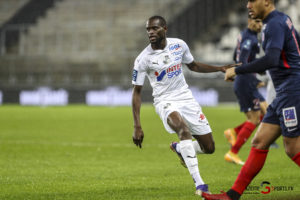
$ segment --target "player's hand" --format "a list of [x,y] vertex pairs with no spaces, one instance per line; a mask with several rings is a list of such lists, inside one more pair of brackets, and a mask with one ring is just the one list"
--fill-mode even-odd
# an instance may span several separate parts
[[233,81],[236,74],[235,71],[235,67],[231,67],[233,68],[228,68],[226,71],[225,76],[224,80],[225,78],[225,81],[229,81],[229,82]]
[[259,83],[258,81],[257,88],[259,88],[266,86],[265,85],[265,83],[261,81]]
[[242,63],[238,63],[236,64],[230,64],[222,66],[220,72],[221,70],[224,74],[225,73],[227,69],[235,67],[242,65]]
[[134,130],[133,137],[132,135],[133,141],[133,143],[138,147],[142,148],[142,144],[144,136],[144,135],[143,131],[141,127],[135,127]]

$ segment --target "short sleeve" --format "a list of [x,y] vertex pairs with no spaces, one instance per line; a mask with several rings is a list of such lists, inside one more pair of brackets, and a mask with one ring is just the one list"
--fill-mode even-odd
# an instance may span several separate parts
[[139,56],[135,61],[133,70],[132,75],[132,84],[135,85],[143,85],[144,83],[144,82],[146,75],[146,69],[144,64],[143,66],[143,61],[139,59]]
[[276,48],[282,50],[283,48],[284,41],[285,35],[285,31],[284,27],[280,22],[276,21],[273,20],[272,22],[268,23],[268,26],[266,32],[266,41],[265,50],[273,48]]
[[194,57],[193,57],[187,44],[183,41],[182,42],[183,52],[182,63],[184,63],[188,64],[193,62],[194,61]]

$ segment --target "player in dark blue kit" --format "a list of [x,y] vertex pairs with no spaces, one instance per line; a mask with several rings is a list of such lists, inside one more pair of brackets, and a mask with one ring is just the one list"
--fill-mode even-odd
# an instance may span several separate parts
[[257,18],[262,19],[264,24],[262,38],[265,56],[250,63],[242,65],[241,67],[226,69],[225,80],[232,79],[236,74],[240,74],[257,72],[261,72],[269,69],[270,74],[274,84],[276,92],[276,97],[268,108],[263,120],[258,129],[252,142],[252,147],[248,158],[245,164],[242,168],[234,184],[230,190],[222,194],[211,194],[203,193],[202,196],[207,200],[238,200],[246,188],[260,171],[264,165],[268,152],[269,147],[281,134],[282,136],[285,150],[287,155],[300,167],[300,125],[298,117],[300,113],[300,38],[292,23],[291,19],[286,15],[276,10],[273,0],[248,0],[247,7],[252,18]]
[[[266,113],[267,104],[265,100],[262,95],[258,91],[258,87],[263,85],[262,82],[257,79],[255,73],[249,74],[241,74],[236,76],[234,82],[234,91],[238,100],[240,107],[240,111],[245,113],[247,120],[237,127],[228,129],[223,132],[228,141],[231,145],[231,150],[226,153],[224,157],[226,161],[231,162],[242,165],[244,164],[239,157],[238,153],[243,144],[246,142],[252,133],[259,124],[261,120],[261,116]],[[237,46],[235,50],[234,57],[234,61],[237,63],[241,63],[245,64],[254,61],[256,58],[256,56],[259,52],[259,45],[257,37],[257,33],[261,32],[262,25],[262,21],[259,19],[252,19],[249,15],[248,22],[248,27],[239,34]]]

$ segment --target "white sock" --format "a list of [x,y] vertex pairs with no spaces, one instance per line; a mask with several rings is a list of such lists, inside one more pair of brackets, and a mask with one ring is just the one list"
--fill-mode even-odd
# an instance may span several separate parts
[[201,185],[205,184],[200,175],[199,171],[193,174],[192,175],[193,181],[194,179],[195,187],[196,187],[200,185]]
[[[199,144],[197,141],[193,141],[192,144],[193,142],[193,147],[197,155],[198,154],[203,154],[204,153]],[[181,153],[180,147],[180,143],[178,143],[176,147],[176,151],[179,153]]]
[[195,185],[196,186],[204,184],[204,183],[200,175],[198,165],[198,160],[197,158],[195,149],[194,149],[192,140],[184,140],[180,141],[180,151],[183,158],[190,173],[193,179],[194,179]]
[[194,149],[197,154],[203,154],[204,153],[199,144],[197,141],[193,141],[193,145]]

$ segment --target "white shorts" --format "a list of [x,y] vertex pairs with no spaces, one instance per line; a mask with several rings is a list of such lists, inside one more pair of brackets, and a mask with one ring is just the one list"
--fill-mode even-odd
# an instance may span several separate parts
[[168,117],[172,112],[177,111],[182,117],[187,124],[190,130],[192,135],[204,135],[212,132],[209,124],[208,121],[205,116],[202,112],[202,110],[200,106],[196,100],[192,99],[194,100],[182,101],[162,101],[155,105],[155,108],[157,113],[160,117],[163,122],[165,129],[170,133],[175,133],[175,131],[168,125],[167,120]]

